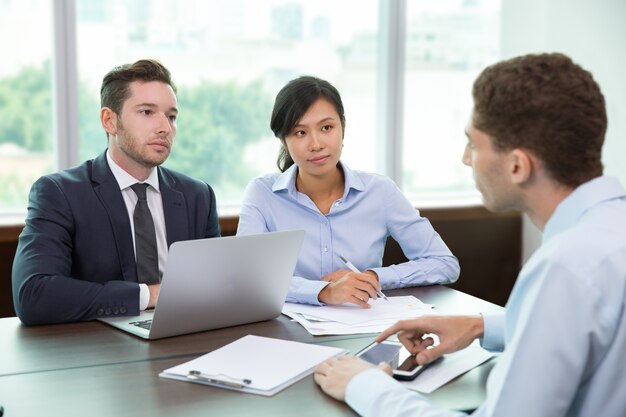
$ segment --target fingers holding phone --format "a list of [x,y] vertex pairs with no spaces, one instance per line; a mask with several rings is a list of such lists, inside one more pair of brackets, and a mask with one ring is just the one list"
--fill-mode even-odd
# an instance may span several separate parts
[[[425,370],[430,364],[421,365],[417,363],[416,357],[409,352],[400,342],[392,341],[384,341],[380,343],[374,343],[370,345],[356,355],[362,359],[373,364],[378,364],[382,362],[388,363],[391,368],[393,378],[400,380],[413,380]],[[441,358],[439,360],[432,362],[432,364],[440,362]]]
[[[381,342],[393,334],[398,334],[398,339],[406,348],[410,352],[415,355],[419,364],[426,364],[432,362],[445,354],[455,352],[469,346],[473,340],[483,335],[484,325],[482,316],[423,316],[416,319],[400,321],[384,331],[374,341]],[[436,335],[439,339],[437,344],[432,335]]]

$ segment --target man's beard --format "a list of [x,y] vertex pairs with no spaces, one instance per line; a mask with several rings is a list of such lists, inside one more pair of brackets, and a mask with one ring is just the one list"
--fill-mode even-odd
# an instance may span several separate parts
[[[166,152],[158,153],[152,153],[148,152],[147,145],[137,145],[141,142],[131,135],[124,127],[122,122],[118,118],[118,125],[117,127],[119,140],[118,142],[120,150],[131,159],[137,163],[145,167],[150,168],[160,165],[167,159],[170,153],[170,147]],[[171,145],[171,141],[166,138],[162,139]]]

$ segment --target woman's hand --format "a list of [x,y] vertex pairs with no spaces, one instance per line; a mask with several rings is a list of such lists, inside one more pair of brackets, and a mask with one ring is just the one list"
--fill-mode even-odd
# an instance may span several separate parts
[[319,301],[329,305],[335,305],[350,302],[358,305],[364,308],[369,308],[368,300],[371,298],[377,299],[377,292],[380,288],[377,275],[372,271],[367,271],[360,273],[340,270],[325,276],[322,280],[330,282],[318,295]]

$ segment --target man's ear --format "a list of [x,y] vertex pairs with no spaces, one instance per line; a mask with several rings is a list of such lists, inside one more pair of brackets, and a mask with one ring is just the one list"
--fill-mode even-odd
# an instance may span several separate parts
[[509,162],[509,174],[510,172],[512,183],[520,185],[529,181],[533,173],[533,170],[537,168],[534,165],[534,160],[530,154],[526,151],[518,148],[511,151]]
[[117,114],[111,109],[107,107],[102,107],[100,113],[101,124],[106,132],[110,135],[116,135],[117,131]]

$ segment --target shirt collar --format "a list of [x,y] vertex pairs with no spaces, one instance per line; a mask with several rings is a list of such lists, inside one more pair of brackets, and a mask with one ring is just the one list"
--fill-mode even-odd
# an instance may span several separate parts
[[[110,168],[121,190],[127,189],[132,185],[139,181],[123,169],[111,158],[109,149],[107,150],[106,157]],[[160,191],[159,184],[157,167],[153,167],[151,171],[149,177],[143,182],[148,184],[152,187],[157,191]]]
[[[272,188],[272,192],[278,192],[286,189],[290,195],[294,196],[297,194],[296,185],[296,178],[298,170],[298,166],[294,164],[286,170],[286,171],[279,175]],[[346,197],[350,189],[361,191],[365,190],[365,185],[360,177],[353,171],[348,168],[345,163],[340,161],[338,166],[344,171],[345,185],[344,198]]]
[[555,211],[547,223],[544,230],[544,241],[548,241],[553,236],[573,226],[587,210],[598,204],[609,200],[626,197],[626,192],[617,178],[613,177],[601,176],[584,183],[578,187],[566,198],[558,205]]
[[357,191],[365,191],[365,185],[362,180],[357,174],[356,172],[351,170],[344,164],[340,161],[341,168],[344,170],[345,184],[344,198],[346,197],[350,189],[353,189]]

